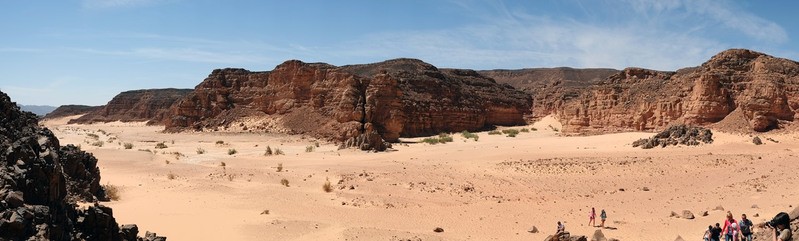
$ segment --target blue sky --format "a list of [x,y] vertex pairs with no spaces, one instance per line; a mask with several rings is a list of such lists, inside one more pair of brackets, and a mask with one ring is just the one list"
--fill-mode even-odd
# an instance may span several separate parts
[[210,0],[102,0],[16,1],[8,0],[0,2],[0,90],[9,94],[17,103],[47,105],[76,104],[102,105],[121,91],[150,88],[193,88],[215,68],[239,67],[257,71],[268,70],[288,59],[298,59],[308,62],[325,62],[336,65],[367,63],[402,57],[418,58],[440,67],[482,69],[572,66],[622,68],[632,66],[663,70],[671,70],[700,64],[719,51],[730,48],[747,48],[790,59],[798,60],[797,39],[799,1],[608,0],[474,1],[398,0],[392,1],[352,0],[330,1]]

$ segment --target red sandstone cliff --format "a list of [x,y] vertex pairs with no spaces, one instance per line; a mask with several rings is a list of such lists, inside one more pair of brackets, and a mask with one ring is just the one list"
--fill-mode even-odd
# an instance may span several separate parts
[[532,114],[531,118],[536,119],[541,118],[555,112],[561,108],[564,103],[579,96],[582,91],[614,74],[618,73],[620,70],[601,68],[594,68],[578,69],[566,67],[560,67],[558,68],[535,68],[511,70],[493,70],[477,71],[482,75],[495,79],[499,83],[508,84],[517,89],[522,90],[530,94],[533,100]]
[[103,108],[105,106],[97,106],[75,105],[61,105],[54,110],[43,117],[42,119],[53,119],[77,115],[83,115]]
[[530,97],[523,92],[499,84],[470,70],[440,69],[418,60],[410,59],[397,59],[378,63],[337,67],[325,64],[310,64],[294,60],[286,62],[267,72],[253,72],[241,69],[227,69],[215,70],[191,93],[174,105],[170,111],[171,118],[165,122],[167,130],[194,129],[212,129],[229,125],[235,121],[254,116],[276,120],[279,127],[290,133],[306,133],[325,138],[343,141],[373,129],[387,141],[397,141],[399,137],[429,135],[450,131],[477,130],[490,125],[513,125],[524,124],[523,116],[530,111]]
[[104,122],[121,121],[125,122],[142,121],[149,121],[152,123],[161,123],[166,112],[175,102],[189,93],[191,89],[171,89],[151,89],[127,91],[120,93],[111,100],[104,106],[88,113],[80,118],[68,121],[69,123],[88,124],[96,122]]
[[743,127],[756,131],[766,131],[780,127],[781,123],[793,121],[799,108],[799,63],[787,59],[777,58],[754,51],[739,49],[732,49],[719,53],[698,67],[682,69],[675,72],[656,71],[636,68],[628,68],[619,73],[615,74],[583,91],[579,97],[565,103],[561,109],[556,112],[564,125],[564,131],[575,132],[643,131],[680,123],[702,125],[717,124],[719,128],[732,127]]

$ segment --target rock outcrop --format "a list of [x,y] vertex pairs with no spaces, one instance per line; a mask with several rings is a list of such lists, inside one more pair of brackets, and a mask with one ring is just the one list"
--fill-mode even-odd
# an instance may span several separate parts
[[524,115],[530,112],[531,99],[528,95],[509,86],[500,84],[471,70],[451,69],[440,69],[418,60],[410,59],[396,59],[378,63],[337,67],[320,63],[305,63],[296,60],[288,61],[267,72],[253,72],[242,69],[216,69],[191,93],[174,105],[169,114],[172,118],[165,122],[167,130],[175,131],[184,129],[211,130],[235,126],[235,122],[243,123],[248,118],[257,117],[255,123],[261,123],[246,129],[276,130],[293,134],[302,133],[343,142],[369,132],[367,124],[386,141],[395,142],[401,137],[411,137],[466,130],[474,131],[493,125],[514,125],[525,124]]
[[54,110],[43,117],[42,119],[54,119],[78,115],[84,115],[101,109],[105,106],[97,106],[75,105],[63,105],[58,107]]
[[698,67],[681,69],[675,72],[658,71],[636,68],[628,68],[603,80],[582,92],[579,97],[566,102],[561,109],[556,112],[564,126],[564,132],[583,132],[648,131],[676,124],[707,125],[717,123],[715,128],[724,129],[738,129],[743,125],[751,131],[761,132],[777,128],[784,122],[794,121],[799,106],[799,63],[744,49],[732,49],[719,53]]
[[712,131],[708,129],[700,127],[681,125],[674,125],[650,138],[640,139],[632,143],[632,147],[640,147],[643,149],[650,149],[658,146],[663,147],[670,146],[683,145],[692,146],[704,143],[708,144],[713,142]]
[[621,72],[615,69],[593,68],[578,69],[566,67],[560,67],[558,68],[535,68],[511,70],[491,70],[477,71],[482,75],[492,78],[502,84],[508,84],[531,95],[533,100],[531,119],[539,119],[543,117],[556,112],[562,107],[564,103],[579,96],[582,91],[616,73]]
[[147,121],[151,124],[158,124],[162,123],[169,108],[177,101],[185,96],[193,90],[189,89],[170,89],[150,89],[126,91],[117,95],[104,106],[96,110],[90,112],[79,118],[69,121],[70,124],[88,124],[98,122],[111,122],[115,121],[130,122]]
[[5,93],[0,92],[0,240],[133,240],[129,237],[136,237],[136,233],[129,229],[122,229],[128,234],[124,236],[113,216],[111,209],[97,203],[98,198],[104,197],[104,192],[100,185],[99,169],[96,165],[97,160],[90,154],[86,153],[71,145],[62,147],[51,131],[38,125],[36,117],[33,113],[20,111]]

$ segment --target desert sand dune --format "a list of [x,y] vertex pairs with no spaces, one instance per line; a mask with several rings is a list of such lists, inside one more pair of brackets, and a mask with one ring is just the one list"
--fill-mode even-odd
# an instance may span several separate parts
[[[714,133],[714,143],[690,147],[678,146],[646,150],[630,147],[633,140],[648,137],[653,133],[625,133],[594,136],[562,137],[558,131],[561,126],[554,119],[546,118],[526,128],[532,130],[513,137],[480,132],[478,142],[453,133],[454,142],[434,145],[415,143],[423,138],[402,139],[405,143],[393,145],[396,151],[376,153],[336,149],[338,145],[300,136],[244,133],[160,133],[164,126],[147,126],[142,123],[113,123],[86,125],[67,125],[65,121],[49,120],[44,124],[52,129],[63,144],[75,144],[98,157],[104,183],[120,187],[121,200],[109,202],[119,223],[136,222],[142,230],[155,230],[173,240],[542,240],[554,231],[556,221],[563,221],[571,234],[590,235],[598,228],[588,226],[588,212],[592,206],[609,212],[604,236],[626,240],[672,240],[678,236],[698,241],[707,225],[723,221],[724,211],[714,209],[720,206],[738,216],[744,212],[757,223],[797,203],[799,178],[795,172],[799,166],[796,134],[764,135],[777,141],[758,146],[752,144],[750,135]],[[682,215],[683,209],[693,212],[695,219],[670,217],[672,211]],[[284,151],[284,155],[264,155],[267,146]],[[332,192],[322,190],[326,181],[331,182]],[[156,145],[163,142],[168,148],[156,149]],[[541,232],[527,233],[535,225]],[[281,184],[282,179],[289,181],[287,187]],[[125,143],[133,144],[131,149],[125,149]],[[104,141],[100,147],[91,144]],[[439,226],[444,232],[433,232]]]

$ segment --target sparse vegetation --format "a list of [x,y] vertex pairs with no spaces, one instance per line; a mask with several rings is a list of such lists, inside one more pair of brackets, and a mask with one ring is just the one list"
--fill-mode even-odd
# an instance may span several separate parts
[[521,131],[519,132],[526,132],[524,133],[529,132],[529,129],[525,128],[523,128],[519,130]]
[[221,162],[220,165],[222,167],[226,167],[226,163],[225,162]]
[[266,156],[270,156],[273,155],[273,152],[270,146],[267,146],[266,150],[264,155]]
[[284,153],[281,149],[277,148],[275,148],[274,153],[274,155],[284,155]]
[[320,143],[317,141],[315,141],[314,144],[315,147],[320,147]]
[[159,142],[161,143],[157,143],[155,146],[155,149],[164,149],[169,147],[163,142]]
[[465,131],[461,132],[462,137],[466,138],[467,139],[474,139],[476,142],[479,138],[479,136],[477,134],[469,132],[470,131],[463,130]]
[[286,179],[284,178],[280,180],[281,185],[282,185],[286,187],[289,187],[289,181]]
[[104,135],[108,135],[106,131],[102,129],[100,129],[97,131]]
[[424,138],[422,141],[422,142],[433,145],[435,144],[442,143],[452,142],[453,140],[452,136],[448,134],[444,133],[440,133],[437,137],[432,137]]
[[124,143],[124,148],[127,149],[131,149],[135,146],[131,143]]
[[237,153],[237,150],[235,149],[228,149],[227,154],[229,155],[233,155]]
[[102,147],[104,144],[105,143],[101,141],[97,141],[90,144],[93,146]]
[[169,165],[171,162],[169,160],[165,160],[165,164]]
[[488,134],[491,135],[498,135],[502,134],[501,132],[496,130],[491,130],[493,131],[489,131]]
[[87,137],[90,137],[91,139],[98,140],[99,138],[100,137],[96,134],[92,133],[88,133],[87,135],[86,133]]
[[174,174],[170,172],[170,173],[167,174],[167,178],[170,180],[173,180],[177,178],[178,177]]
[[306,146],[305,152],[314,152],[315,148],[313,145],[308,145],[310,146]]
[[556,132],[560,131],[559,130],[559,129],[551,125],[548,125],[549,128]]
[[277,172],[282,172],[283,168],[283,163],[278,163],[277,167],[276,168]]
[[107,185],[102,185],[103,191],[104,189],[105,196],[108,200],[115,201],[121,200],[120,199],[120,191],[118,187],[114,185],[106,184]]
[[267,215],[271,212],[267,209],[263,211],[262,210],[261,215]]
[[196,153],[199,154],[204,154],[206,152],[205,149],[204,149],[200,147],[199,146],[196,150]]
[[217,145],[223,145],[226,143],[224,142],[225,141],[219,140],[214,143]]
[[538,129],[534,127],[532,127],[531,130],[534,131],[538,131]]
[[326,178],[326,180],[322,187],[324,191],[328,193],[333,191],[333,189],[332,185],[329,180],[329,179]]

